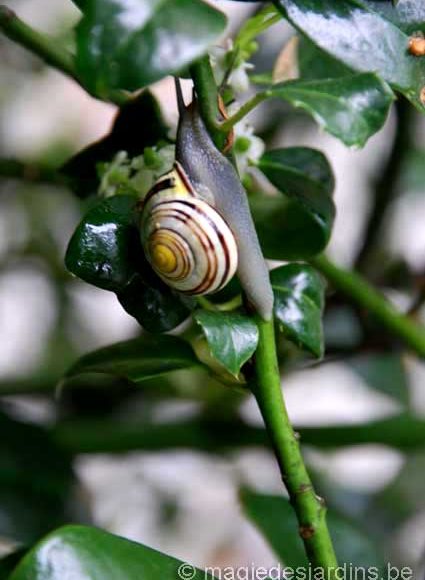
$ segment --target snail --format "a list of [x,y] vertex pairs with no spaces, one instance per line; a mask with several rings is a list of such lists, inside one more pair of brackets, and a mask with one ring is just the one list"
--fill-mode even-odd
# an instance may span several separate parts
[[213,293],[223,288],[236,272],[247,298],[262,318],[268,320],[272,316],[273,296],[268,273],[251,215],[245,190],[233,165],[215,146],[198,111],[196,97],[186,108],[178,79],[175,80],[179,113],[179,120],[176,143],[176,160],[172,170],[159,178],[143,200],[141,219],[141,240],[147,260],[163,281],[180,292],[197,295]]

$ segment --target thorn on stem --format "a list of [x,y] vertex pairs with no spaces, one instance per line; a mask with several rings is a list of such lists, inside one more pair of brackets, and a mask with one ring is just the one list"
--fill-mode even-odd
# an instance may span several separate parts
[[309,539],[315,534],[316,530],[312,525],[309,525],[305,526],[301,526],[299,529],[299,533],[301,537],[305,540]]

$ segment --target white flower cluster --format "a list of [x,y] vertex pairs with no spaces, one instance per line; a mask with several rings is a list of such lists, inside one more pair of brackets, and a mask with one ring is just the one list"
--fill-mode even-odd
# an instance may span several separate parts
[[126,151],[122,151],[118,152],[110,163],[98,164],[98,170],[100,177],[100,184],[98,192],[101,197],[109,197],[119,194],[133,194],[141,198],[148,192],[158,177],[170,170],[173,164],[175,153],[175,149],[174,145],[166,145],[160,148],[154,147],[147,147],[142,155],[130,159]]
[[[234,47],[232,41],[229,40],[226,47],[214,47],[210,52],[211,60],[216,82],[219,86],[227,76],[226,84],[237,98],[241,97],[249,93],[251,86],[248,71],[253,69],[254,65],[241,59],[234,63]],[[233,149],[239,174],[243,178],[248,168],[251,164],[255,164],[264,152],[265,146],[264,141],[254,134],[254,126],[244,119],[234,126],[234,147]],[[239,109],[240,104],[236,99],[227,109],[228,115],[231,116]],[[227,73],[231,69],[230,75]]]

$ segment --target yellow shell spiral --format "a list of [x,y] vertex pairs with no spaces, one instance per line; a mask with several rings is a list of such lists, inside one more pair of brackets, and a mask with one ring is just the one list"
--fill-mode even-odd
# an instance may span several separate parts
[[204,200],[197,197],[182,169],[177,164],[174,170],[161,177],[146,196],[142,212],[141,227],[142,242],[146,257],[152,267],[161,279],[170,286],[181,292],[200,295],[215,292],[224,287],[236,272],[238,260],[237,246],[232,232],[222,216]]

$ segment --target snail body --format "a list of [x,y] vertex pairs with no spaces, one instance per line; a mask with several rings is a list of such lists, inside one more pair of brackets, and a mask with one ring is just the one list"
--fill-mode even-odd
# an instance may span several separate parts
[[198,111],[196,100],[185,108],[177,82],[180,118],[177,135],[176,148],[176,159],[183,167],[195,189],[210,191],[214,198],[215,207],[225,218],[235,237],[238,250],[238,266],[237,273],[247,298],[263,319],[268,320],[272,317],[274,297],[270,282],[269,275],[252,218],[246,193],[234,166],[215,146]]
[[176,162],[172,170],[160,178],[147,195],[144,201],[141,222],[142,242],[146,257],[157,274],[164,282],[183,293],[197,295],[210,294],[223,288],[233,276],[237,268],[238,252],[234,237],[229,227],[223,218],[210,203],[198,196],[181,166]]
[[177,96],[180,114],[176,144],[176,162],[172,171],[159,178],[144,200],[141,219],[142,244],[147,258],[158,275],[169,285],[179,291],[192,294],[208,294],[219,290],[230,280],[236,271],[248,300],[264,320],[270,320],[273,308],[273,295],[268,272],[251,215],[245,190],[233,165],[215,146],[198,111],[196,98],[187,108],[184,103],[179,84],[176,79]]

